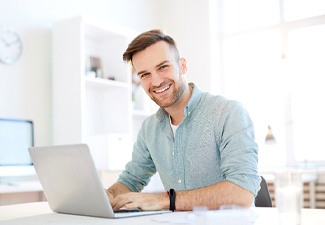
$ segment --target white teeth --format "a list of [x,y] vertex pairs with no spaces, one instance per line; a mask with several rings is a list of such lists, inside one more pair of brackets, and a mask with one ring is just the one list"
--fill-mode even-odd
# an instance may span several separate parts
[[166,87],[159,90],[155,90],[156,93],[161,93],[166,90],[169,89],[169,86],[166,86]]

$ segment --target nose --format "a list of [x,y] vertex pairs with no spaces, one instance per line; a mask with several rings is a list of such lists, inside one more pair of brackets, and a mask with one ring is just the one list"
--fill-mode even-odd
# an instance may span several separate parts
[[160,77],[158,73],[154,72],[153,71],[152,76],[151,85],[154,86],[158,87],[159,86],[164,82],[164,80],[161,76]]

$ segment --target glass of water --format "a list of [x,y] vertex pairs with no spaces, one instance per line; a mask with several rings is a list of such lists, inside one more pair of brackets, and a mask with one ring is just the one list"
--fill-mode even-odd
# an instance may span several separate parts
[[276,173],[275,187],[276,199],[275,197],[276,202],[276,206],[278,210],[279,225],[301,225],[301,209],[303,205],[303,183],[301,177],[301,173],[296,170],[283,170]]

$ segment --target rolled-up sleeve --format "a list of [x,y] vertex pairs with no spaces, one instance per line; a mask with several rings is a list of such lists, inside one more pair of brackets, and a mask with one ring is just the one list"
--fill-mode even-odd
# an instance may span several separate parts
[[221,169],[224,179],[242,187],[251,192],[256,196],[259,190],[261,178],[258,174],[257,163],[258,165],[258,146],[255,141],[253,124],[247,112],[239,102],[232,101],[225,106],[223,126],[221,126],[222,132],[220,143]]

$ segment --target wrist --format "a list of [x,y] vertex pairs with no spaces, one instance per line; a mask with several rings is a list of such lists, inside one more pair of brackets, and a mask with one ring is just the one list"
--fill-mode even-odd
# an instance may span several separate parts
[[169,210],[173,211],[173,213],[176,209],[176,191],[174,189],[170,189],[167,193],[168,193],[170,202],[170,205]]
[[161,194],[161,209],[168,210],[169,210],[170,205],[170,201],[168,192],[165,192]]

